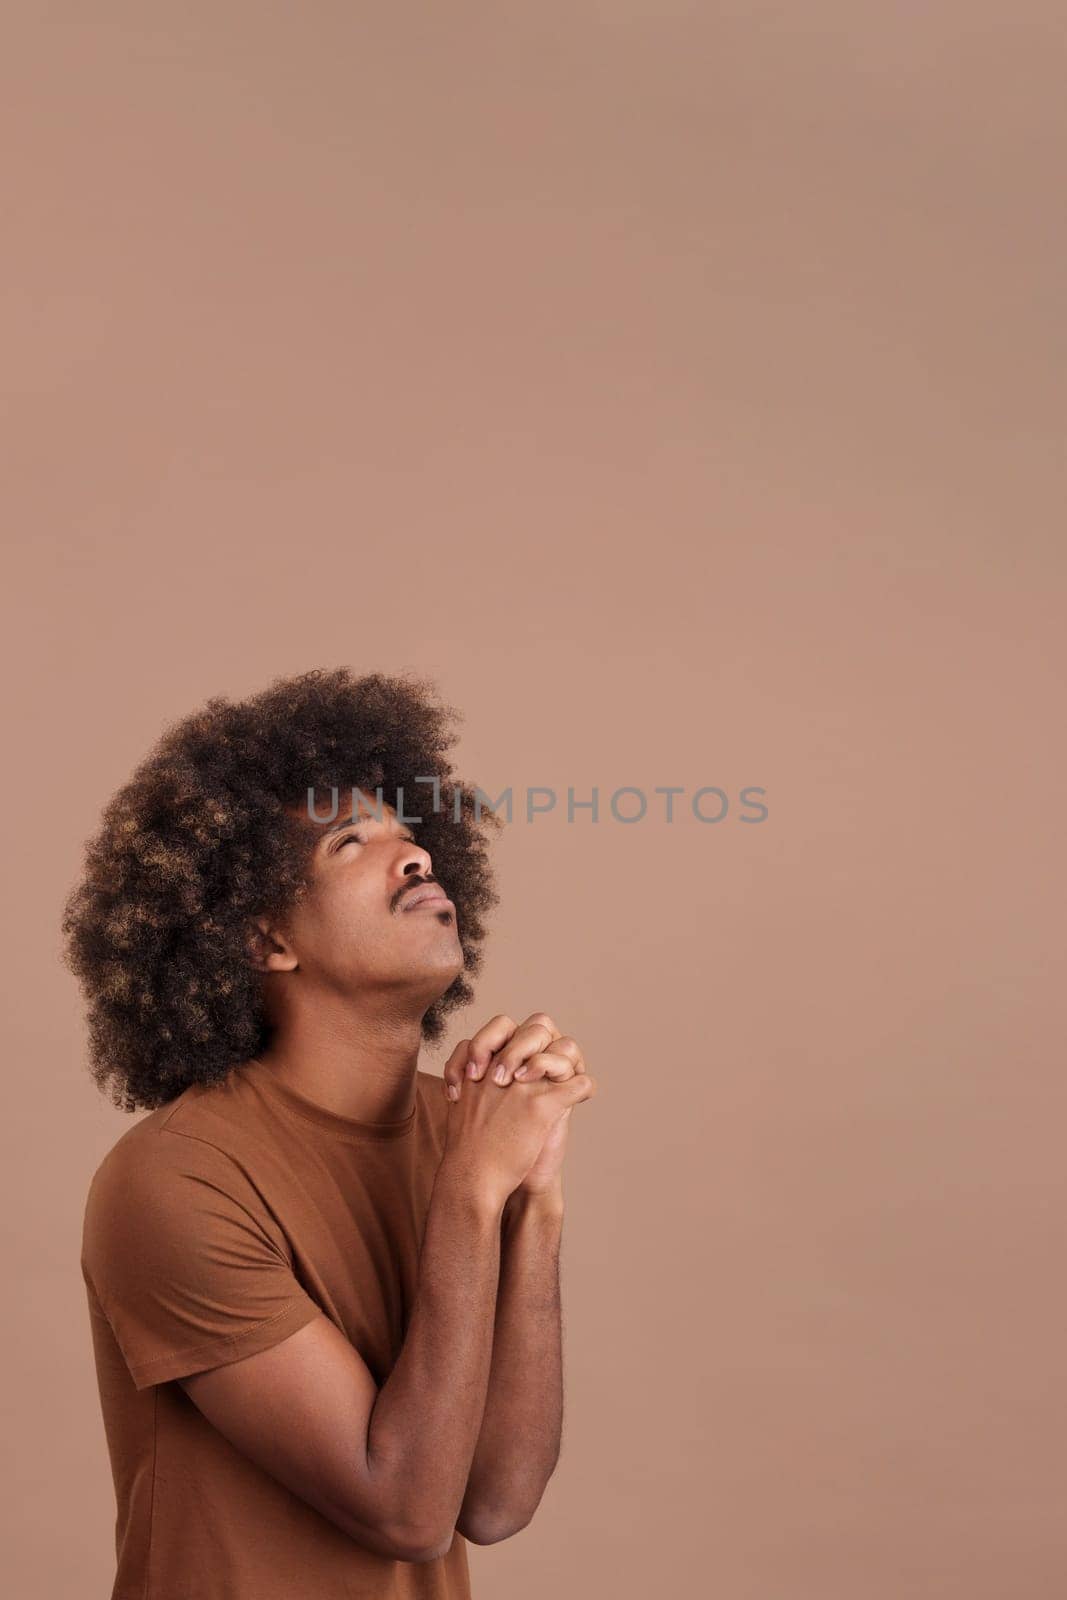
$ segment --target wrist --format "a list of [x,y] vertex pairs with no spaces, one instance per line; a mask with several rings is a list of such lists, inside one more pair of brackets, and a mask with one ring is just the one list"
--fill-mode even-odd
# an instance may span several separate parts
[[544,1189],[528,1190],[520,1186],[510,1194],[503,1208],[503,1217],[506,1222],[519,1217],[531,1216],[560,1221],[564,1213],[564,1201],[562,1183],[557,1182]]
[[499,1223],[504,1207],[506,1197],[494,1192],[486,1183],[482,1174],[468,1169],[456,1162],[450,1162],[446,1156],[439,1164],[434,1184],[433,1197],[439,1204],[463,1210],[480,1221]]

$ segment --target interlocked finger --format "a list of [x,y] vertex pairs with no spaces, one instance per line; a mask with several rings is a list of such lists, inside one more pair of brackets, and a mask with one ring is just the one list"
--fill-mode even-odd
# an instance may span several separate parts
[[[575,1075],[574,1063],[565,1055],[553,1051],[540,1052],[528,1058],[517,1070],[519,1083],[530,1083],[545,1079],[555,1082],[564,1082]],[[495,1068],[490,1075],[504,1088],[515,1079],[515,1073],[503,1067],[504,1076],[497,1079]]]
[[476,1080],[488,1075],[502,1087],[514,1081],[530,1082],[542,1079],[561,1082],[586,1070],[582,1050],[576,1039],[562,1035],[551,1016],[542,1012],[533,1014],[520,1025],[503,1014],[496,1016],[478,1030],[473,1037],[459,1042],[446,1062],[443,1072],[444,1091],[451,1100],[459,1100],[466,1077]]
[[[580,1045],[571,1037],[561,1035],[544,1051],[526,1061],[520,1062],[502,1079],[505,1084],[513,1080],[524,1082],[532,1081],[536,1076],[551,1076],[556,1081],[562,1081],[566,1078],[585,1071],[584,1057]],[[539,1073],[534,1071],[535,1063],[545,1055],[567,1062],[568,1070],[564,1072]]]

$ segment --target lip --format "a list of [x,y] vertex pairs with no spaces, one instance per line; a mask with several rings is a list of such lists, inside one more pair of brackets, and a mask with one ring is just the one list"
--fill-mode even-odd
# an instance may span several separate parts
[[439,909],[448,908],[455,910],[453,903],[442,892],[435,890],[426,889],[413,891],[406,900],[401,909],[406,912],[418,909]]

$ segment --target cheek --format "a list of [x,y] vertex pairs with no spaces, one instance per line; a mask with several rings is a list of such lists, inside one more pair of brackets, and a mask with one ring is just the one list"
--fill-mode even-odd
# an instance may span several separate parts
[[328,941],[335,958],[341,957],[346,966],[358,965],[369,969],[383,958],[395,938],[397,919],[390,914],[381,886],[368,885],[352,882],[337,882],[323,899],[320,941]]
[[347,965],[353,954],[365,953],[381,943],[389,919],[386,910],[365,890],[361,890],[354,882],[338,879],[327,887],[319,886],[301,907],[298,924],[293,926],[297,947],[313,960],[327,966],[343,960]]
[[347,934],[352,935],[376,928],[380,938],[382,924],[388,919],[378,900],[352,883],[331,886],[331,892],[322,898],[320,909],[320,926],[334,937]]

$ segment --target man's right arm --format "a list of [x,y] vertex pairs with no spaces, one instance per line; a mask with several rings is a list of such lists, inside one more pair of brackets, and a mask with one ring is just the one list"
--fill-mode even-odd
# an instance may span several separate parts
[[356,1350],[330,1320],[322,1315],[266,1351],[178,1380],[198,1409],[241,1452],[362,1545],[386,1557],[418,1562],[435,1559],[450,1548],[466,1489],[487,1397],[499,1272],[502,1204],[464,1169],[444,1161],[438,1170],[424,1230],[416,1294],[401,1353],[380,1391]]
[[594,1094],[594,1078],[582,1073],[561,1084],[544,1081],[502,1088],[475,1080],[448,1113],[444,1154],[438,1168],[424,1229],[416,1293],[402,1349],[380,1392],[357,1352],[325,1316],[319,1316],[270,1347],[193,1375],[175,1374],[194,1404],[238,1449],[360,1543],[386,1556],[411,1561],[432,1560],[450,1548],[464,1501],[488,1394],[499,1275],[501,1218],[506,1200],[531,1167],[563,1111]]

